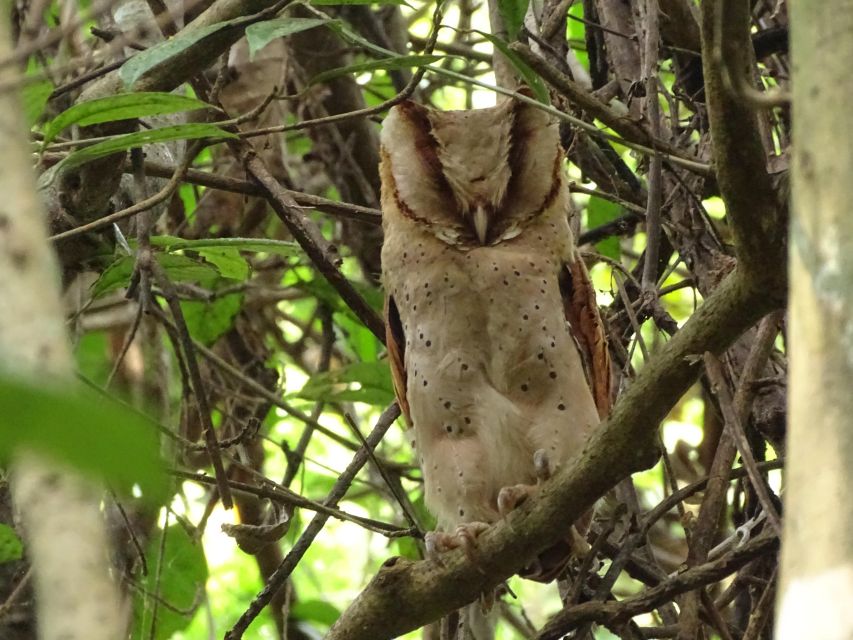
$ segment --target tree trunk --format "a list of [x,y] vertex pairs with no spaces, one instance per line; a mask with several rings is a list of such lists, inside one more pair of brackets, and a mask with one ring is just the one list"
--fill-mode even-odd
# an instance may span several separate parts
[[[24,529],[27,556],[31,562],[34,581],[39,637],[45,640],[116,640],[124,636],[125,625],[116,589],[108,573],[108,541],[100,507],[100,494],[90,484],[61,465],[30,452],[19,452],[13,466],[12,495]],[[0,176],[0,298],[6,311],[0,315],[0,362],[6,373],[31,379],[36,384],[73,377],[73,361],[66,332],[55,256],[47,240],[45,217],[39,202],[29,159],[30,151],[26,136],[27,128],[16,90],[9,90],[19,81],[17,65],[9,64],[0,67],[0,84],[7,88],[0,92],[0,144],[4,161]],[[0,60],[8,60],[12,53],[8,9],[0,14]]]
[[853,503],[849,497],[853,479],[853,323],[853,220],[850,209],[853,198],[853,131],[847,106],[853,103],[853,87],[848,64],[853,55],[853,4],[848,0],[792,3],[791,36],[794,56],[794,128],[795,142],[790,259],[791,265],[790,326],[791,391],[782,575],[777,632],[782,640],[808,637],[829,640],[853,638]]

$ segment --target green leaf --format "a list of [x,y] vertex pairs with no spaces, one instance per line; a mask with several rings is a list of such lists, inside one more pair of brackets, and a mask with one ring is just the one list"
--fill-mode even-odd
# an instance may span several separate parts
[[313,77],[309,82],[310,85],[324,82],[346,74],[380,70],[396,70],[424,66],[440,60],[446,56],[439,55],[404,55],[358,63],[322,72]]
[[208,238],[189,240],[172,236],[151,236],[151,245],[162,247],[169,252],[188,249],[200,252],[205,249],[212,248],[226,248],[240,251],[266,253],[280,255],[284,257],[291,257],[301,255],[301,249],[296,242],[261,238],[242,238],[238,237],[224,238]]
[[[587,206],[587,227],[591,229],[607,223],[618,217],[621,213],[621,208],[619,205],[595,196],[590,196]],[[603,255],[615,260],[619,260],[621,255],[619,238],[614,236],[605,239],[599,242],[595,246],[597,251]]]
[[268,45],[271,41],[326,24],[329,20],[317,18],[284,17],[253,24],[247,27],[245,33],[249,48],[251,59],[259,51]]
[[188,329],[193,338],[208,346],[212,344],[233,326],[234,319],[241,310],[244,298],[243,293],[233,293],[216,298],[210,302],[200,301],[184,301],[180,303]]
[[249,263],[242,257],[237,249],[227,248],[210,248],[199,250],[199,254],[208,262],[216,266],[222,276],[234,280],[244,280],[248,279],[250,272]]
[[377,405],[385,405],[394,400],[394,393],[389,369],[386,362],[357,362],[335,370],[312,376],[299,392],[292,394],[296,397],[312,400],[321,400],[329,402],[360,402]]
[[402,537],[393,539],[393,543],[396,548],[396,553],[402,557],[414,561],[423,559],[417,544],[411,537]]
[[[153,531],[145,553],[148,565],[148,575],[140,579],[142,589],[137,590],[134,602],[132,640],[167,640],[177,632],[185,629],[192,620],[194,614],[203,600],[203,590],[209,574],[203,547],[200,541],[192,539],[182,525],[172,525],[165,530],[162,559],[160,554],[162,530]],[[156,608],[156,620],[152,618]]]
[[172,58],[202,39],[232,25],[233,21],[226,21],[200,28],[189,27],[170,39],[149,48],[136,54],[124,63],[119,71],[119,75],[126,88],[131,88],[134,83],[146,72],[159,64],[167,62]]
[[340,615],[340,611],[327,601],[321,600],[306,600],[295,602],[290,609],[290,615],[297,620],[304,621],[316,622],[329,627],[336,622]]
[[155,428],[142,417],[86,389],[79,389],[66,382],[62,389],[43,382],[38,387],[14,378],[0,375],[0,459],[7,462],[15,451],[31,449],[65,462],[90,475],[101,479],[116,489],[128,494],[134,485],[141,487],[144,496],[154,504],[162,503],[168,495],[169,483],[161,464]]
[[215,125],[203,123],[190,123],[185,124],[140,131],[123,135],[86,147],[81,148],[71,153],[56,166],[67,169],[84,164],[93,160],[147,144],[177,140],[186,140],[208,138],[216,139],[225,138],[236,138],[236,135],[228,132]]
[[140,92],[111,96],[78,103],[60,114],[45,126],[44,145],[48,144],[63,130],[73,124],[84,126],[106,122],[131,119],[154,115],[167,114],[205,108],[210,106],[195,98],[168,93],[152,92]]
[[23,544],[13,528],[5,524],[0,523],[0,564],[16,561],[21,559],[23,555]]
[[47,80],[36,82],[28,84],[23,88],[22,93],[25,114],[28,126],[33,127],[44,112],[45,105],[54,89],[53,84]]
[[550,99],[548,90],[538,74],[529,67],[515,52],[511,50],[505,41],[487,32],[476,30],[472,30],[490,41],[510,62],[533,92],[537,100],[543,104],[550,105]]
[[527,10],[529,4],[529,0],[498,0],[498,8],[508,34],[509,40],[516,40],[523,23]]
[[[210,288],[220,277],[220,273],[214,266],[187,256],[164,253],[156,253],[155,258],[173,282],[192,282]],[[106,268],[98,279],[92,286],[92,294],[94,298],[98,298],[111,291],[128,286],[135,263],[135,258],[131,256],[123,256]]]

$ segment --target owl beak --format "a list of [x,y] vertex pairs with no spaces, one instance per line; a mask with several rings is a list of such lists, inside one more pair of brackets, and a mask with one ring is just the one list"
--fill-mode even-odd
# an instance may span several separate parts
[[478,205],[474,211],[473,218],[474,228],[479,241],[483,245],[485,245],[488,233],[489,219],[487,211],[482,205]]

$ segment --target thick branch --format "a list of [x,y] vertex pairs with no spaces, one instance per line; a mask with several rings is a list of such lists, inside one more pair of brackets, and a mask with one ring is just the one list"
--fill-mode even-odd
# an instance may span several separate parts
[[[412,630],[472,601],[521,569],[535,555],[559,539],[564,523],[578,518],[601,496],[633,472],[650,467],[658,457],[656,427],[679,398],[693,384],[701,369],[701,355],[704,351],[723,352],[743,331],[779,303],[762,289],[755,288],[746,274],[735,270],[647,366],[616,405],[610,418],[597,430],[579,457],[563,467],[553,480],[544,486],[540,498],[525,504],[479,537],[476,566],[461,551],[443,556],[441,565],[433,561],[411,562],[403,559],[389,560],[331,630],[327,640],[381,640]],[[406,616],[388,616],[387,611],[406,611]]]
[[713,152],[718,182],[735,238],[739,263],[758,278],[768,277],[774,279],[767,284],[780,299],[785,295],[785,271],[779,268],[785,261],[785,225],[773,186],[766,168],[767,160],[759,132],[756,112],[744,101],[736,96],[723,82],[723,66],[730,75],[752,78],[753,53],[750,37],[750,4],[741,0],[723,0],[702,3],[702,47],[706,94],[713,144]]

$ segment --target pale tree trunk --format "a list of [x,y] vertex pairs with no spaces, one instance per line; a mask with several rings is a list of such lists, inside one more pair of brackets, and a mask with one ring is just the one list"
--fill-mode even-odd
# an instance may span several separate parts
[[791,366],[789,440],[786,485],[782,575],[777,622],[778,637],[784,640],[806,638],[829,640],[853,639],[853,443],[853,208],[853,126],[849,111],[853,98],[853,78],[850,74],[850,62],[853,58],[853,2],[847,0],[790,3],[794,78],[794,139],[793,200],[790,245],[791,280],[789,337]]
[[[116,640],[124,636],[125,625],[116,588],[108,573],[108,542],[97,489],[70,471],[31,452],[20,452],[14,462],[12,494],[24,528],[27,558],[31,561],[35,590],[39,637],[45,640]],[[0,92],[0,147],[3,151],[3,165],[0,174],[0,295],[4,309],[0,316],[0,365],[7,373],[29,378],[36,384],[52,379],[73,379],[73,362],[66,333],[55,258],[47,240],[45,219],[36,195],[35,181],[30,166],[26,127],[16,91],[7,88],[19,75],[13,64],[0,68],[0,85],[7,87]],[[0,14],[0,60],[7,60],[12,52],[9,20],[9,9]]]

